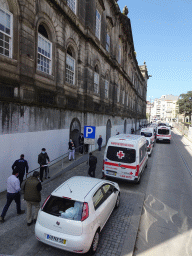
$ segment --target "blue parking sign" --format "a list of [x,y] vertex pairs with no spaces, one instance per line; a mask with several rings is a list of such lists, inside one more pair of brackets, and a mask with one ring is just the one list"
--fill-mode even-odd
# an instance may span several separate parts
[[93,139],[95,139],[95,126],[84,126],[84,138]]

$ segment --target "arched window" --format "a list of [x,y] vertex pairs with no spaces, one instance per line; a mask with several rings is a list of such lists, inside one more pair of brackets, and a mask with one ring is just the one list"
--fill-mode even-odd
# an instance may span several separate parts
[[125,98],[125,90],[123,90],[122,97],[122,103],[124,106]]
[[99,70],[97,65],[95,66],[94,75],[94,93],[97,93],[98,95],[99,91]]
[[129,100],[129,96],[127,92],[127,97],[126,106],[128,106]]
[[105,85],[105,98],[108,98],[109,96],[109,79],[107,75],[106,74]]
[[118,63],[121,64],[121,41],[119,41],[118,48]]
[[10,58],[12,58],[12,54],[13,36],[13,16],[9,11],[5,9],[0,6],[0,54],[4,55]]
[[37,69],[40,71],[48,74],[51,75],[52,71],[52,44],[49,40],[47,31],[44,25],[40,24],[38,30],[38,60]]
[[66,82],[68,82],[70,84],[74,85],[75,83],[75,63],[74,52],[72,48],[70,47],[67,48],[66,63]]
[[121,101],[120,100],[120,85],[118,85],[117,88],[117,102]]
[[101,15],[98,9],[96,9],[96,26],[95,31],[95,35],[100,41],[101,27]]

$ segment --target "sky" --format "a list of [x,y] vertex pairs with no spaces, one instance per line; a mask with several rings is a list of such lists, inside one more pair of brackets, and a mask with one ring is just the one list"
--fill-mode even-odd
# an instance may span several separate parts
[[126,4],[129,11],[128,16],[131,22],[134,45],[135,50],[137,54],[137,60],[139,65],[142,65],[145,60],[148,70],[148,74],[153,76],[148,79],[147,100],[159,98],[163,95],[170,94],[178,97],[181,93],[185,93],[192,90],[192,12],[192,0],[137,0],[133,1],[123,0],[119,0],[118,2],[121,12]]

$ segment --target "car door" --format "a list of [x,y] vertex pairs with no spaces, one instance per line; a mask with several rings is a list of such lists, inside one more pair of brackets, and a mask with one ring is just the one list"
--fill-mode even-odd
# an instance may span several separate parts
[[111,212],[112,204],[110,196],[110,190],[108,194],[105,193],[105,189],[107,192],[107,188],[106,186],[103,190],[103,187],[107,184],[103,185],[96,191],[96,192],[93,197],[93,203],[95,210],[95,212],[97,220],[98,223],[101,228],[102,229],[106,222]]
[[115,205],[117,196],[115,192],[115,189],[113,185],[106,183],[108,184],[103,185],[103,188],[102,186],[105,196],[105,200],[104,204],[105,202],[107,209],[108,207],[108,216],[110,215]]

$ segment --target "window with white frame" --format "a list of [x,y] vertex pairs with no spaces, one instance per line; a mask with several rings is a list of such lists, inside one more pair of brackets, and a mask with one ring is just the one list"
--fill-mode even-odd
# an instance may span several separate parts
[[121,101],[120,100],[120,86],[118,86],[117,89],[117,102]]
[[96,66],[94,74],[94,93],[97,93],[98,95],[99,91],[99,74]]
[[108,32],[106,35],[106,49],[109,53],[110,49],[110,36]]
[[42,33],[38,33],[38,59],[37,68],[38,70],[48,74],[51,75],[52,69],[52,43],[48,40],[48,36],[46,31],[43,25],[40,25],[39,27],[39,31],[37,31]]
[[108,98],[109,92],[109,81],[107,80],[105,80],[105,98]]
[[74,13],[76,13],[76,0],[67,0],[67,4]]
[[101,15],[97,9],[96,10],[96,26],[95,33],[96,37],[100,40],[100,36],[101,24]]
[[123,89],[122,98],[122,104],[124,104],[125,100],[125,91]]
[[13,17],[11,13],[4,9],[3,10],[0,6],[0,54],[4,55],[10,58],[12,58],[12,51],[13,25]]
[[72,56],[72,52],[70,48],[68,48],[66,58],[66,82],[68,82],[70,84],[74,85],[75,83],[75,60]]
[[118,50],[118,62],[120,65],[121,61],[121,45],[119,43]]

